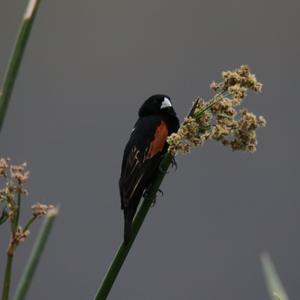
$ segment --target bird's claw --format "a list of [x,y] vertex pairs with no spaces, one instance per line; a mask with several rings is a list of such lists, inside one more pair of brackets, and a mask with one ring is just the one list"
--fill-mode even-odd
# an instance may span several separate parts
[[164,192],[160,189],[158,189],[158,191],[162,197],[164,196]]
[[[147,190],[145,190],[143,194],[143,198],[146,199],[149,195],[149,191]],[[157,194],[152,201],[151,207],[152,205],[152,207],[155,206],[157,198]],[[159,188],[157,192],[161,195],[162,198],[164,196],[164,192],[160,189]]]
[[[171,165],[172,168],[175,167],[175,172],[178,168],[178,167],[177,163],[174,156],[173,158],[172,156]],[[161,165],[161,163],[158,168],[161,173],[164,174],[168,174],[168,172],[169,174],[168,169],[163,169]],[[166,155],[165,153],[164,156]]]
[[171,166],[172,168],[175,167],[175,171],[177,171],[178,167],[177,163],[175,159],[175,157],[173,157],[171,162]]
[[[152,201],[152,207],[154,207],[156,203],[157,198],[157,194],[154,199]],[[163,197],[164,193],[161,189],[158,189],[158,193],[162,196],[160,197]]]

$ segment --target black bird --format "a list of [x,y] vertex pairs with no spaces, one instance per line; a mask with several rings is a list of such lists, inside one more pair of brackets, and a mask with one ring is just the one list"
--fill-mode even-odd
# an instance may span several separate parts
[[124,243],[127,244],[130,238],[131,227],[134,216],[143,193],[149,188],[150,184],[163,156],[166,152],[168,147],[166,140],[168,135],[178,130],[179,126],[179,121],[173,108],[169,97],[165,95],[153,95],[145,101],[138,112],[139,118],[136,122],[124,151],[119,185],[121,200],[121,208],[124,213]]

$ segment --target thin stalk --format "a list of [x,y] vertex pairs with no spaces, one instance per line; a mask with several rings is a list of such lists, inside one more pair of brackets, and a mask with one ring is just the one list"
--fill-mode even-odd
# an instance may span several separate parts
[[14,256],[10,255],[7,254],[7,258],[5,271],[3,287],[2,298],[2,300],[8,300],[9,298],[10,285],[11,279],[12,268],[13,260]]
[[[206,111],[209,109],[215,104],[222,99],[222,96],[227,96],[230,94],[225,94],[226,91],[222,91],[213,96],[213,98],[211,98],[205,106],[198,112],[197,113],[196,117],[201,115]],[[188,115],[191,116],[191,114]]]
[[[94,300],[102,300],[106,299],[113,285],[124,262],[138,233],[149,210],[152,204],[155,199],[157,193],[162,182],[172,161],[173,156],[169,153],[167,153],[162,160],[150,188],[135,217],[132,226],[131,237],[129,242],[125,245],[122,243],[111,264],[100,286],[95,295]],[[198,103],[200,99],[197,99],[194,103],[188,115],[189,117],[193,114]]]
[[50,233],[56,216],[57,216],[58,210],[55,208],[48,212],[47,216],[37,238],[28,261],[17,288],[13,300],[21,300],[25,299],[27,293],[31,283],[34,274],[36,270],[41,256],[45,247],[48,238]]
[[0,131],[1,131],[9,102],[17,76],[24,52],[36,14],[37,10],[40,0],[29,0],[27,7],[20,25],[19,31],[16,40],[15,45],[13,50],[5,73],[3,82],[2,87],[0,90]]
[[18,227],[20,214],[21,197],[21,193],[18,193],[17,198],[17,205],[15,214],[14,219],[11,225],[11,238],[8,249],[7,254],[6,266],[5,271],[4,279],[3,283],[2,300],[8,300],[9,298],[10,285],[12,272],[13,261],[15,253],[16,248],[16,244],[13,242]]
[[23,230],[25,232],[29,229],[32,224],[36,219],[37,217],[36,216],[32,216],[29,220],[25,226]]
[[12,228],[12,235],[14,236],[19,224],[20,213],[21,203],[21,194],[19,191],[17,194],[17,203],[16,210],[13,223],[11,224],[13,225]]

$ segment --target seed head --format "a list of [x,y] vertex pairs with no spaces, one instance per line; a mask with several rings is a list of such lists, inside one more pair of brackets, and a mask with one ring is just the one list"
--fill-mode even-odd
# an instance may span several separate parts
[[20,186],[21,185],[25,183],[29,177],[29,171],[26,171],[27,164],[25,163],[24,163],[20,165],[11,165],[10,169],[11,175],[12,178],[16,179],[16,180]]
[[226,71],[222,73],[223,81],[218,83],[214,81],[209,86],[215,93],[214,97],[207,102],[203,100],[198,101],[192,115],[185,119],[177,132],[168,137],[169,151],[172,155],[189,153],[192,148],[203,144],[205,140],[212,139],[221,142],[224,146],[229,146],[234,150],[238,150],[254,152],[257,144],[256,131],[257,127],[264,127],[266,123],[265,119],[261,116],[257,117],[246,110],[239,111],[235,108],[242,104],[242,100],[246,98],[248,90],[257,92],[261,92],[262,84],[258,82],[255,75],[251,73],[248,65],[244,65],[233,71]]
[[54,206],[52,205],[47,205],[38,203],[32,206],[32,215],[35,217],[39,217],[47,214],[48,211],[54,208]]
[[27,238],[30,233],[29,229],[24,231],[21,226],[19,226],[16,231],[15,234],[14,238],[17,243],[25,241],[26,237]]
[[5,177],[7,176],[6,172],[8,168],[8,164],[7,160],[6,160],[3,158],[1,158],[0,161],[0,176],[4,176]]

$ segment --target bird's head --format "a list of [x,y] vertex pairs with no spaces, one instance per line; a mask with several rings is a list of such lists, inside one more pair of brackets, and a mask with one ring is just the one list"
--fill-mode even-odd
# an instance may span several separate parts
[[161,94],[157,94],[150,97],[146,100],[139,110],[139,117],[142,117],[155,114],[164,114],[176,117],[176,114],[172,106],[172,104],[169,96]]

